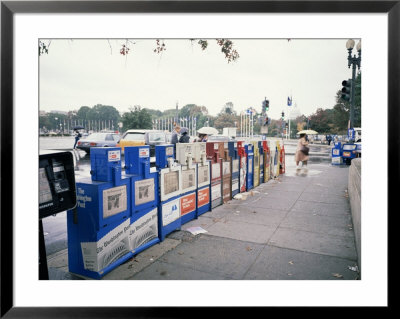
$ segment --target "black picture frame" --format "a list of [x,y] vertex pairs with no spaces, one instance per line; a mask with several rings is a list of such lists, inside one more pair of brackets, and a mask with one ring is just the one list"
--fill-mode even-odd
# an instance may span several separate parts
[[[169,317],[175,318],[184,316],[187,309],[174,307],[165,308],[125,307],[121,308],[107,307],[14,307],[13,300],[13,245],[10,239],[13,235],[13,202],[9,199],[13,197],[13,120],[13,39],[13,16],[17,13],[177,13],[203,12],[208,13],[238,12],[255,13],[388,13],[388,152],[388,207],[393,207],[396,185],[399,179],[398,167],[399,163],[400,135],[398,122],[399,118],[400,67],[399,62],[400,32],[400,1],[278,1],[1,1],[1,221],[1,317],[14,318],[121,318]],[[220,308],[211,310],[207,307],[201,314],[226,315],[226,309]],[[296,314],[307,314],[302,311]],[[390,297],[387,304],[390,305]],[[235,314],[241,314],[235,310]]]

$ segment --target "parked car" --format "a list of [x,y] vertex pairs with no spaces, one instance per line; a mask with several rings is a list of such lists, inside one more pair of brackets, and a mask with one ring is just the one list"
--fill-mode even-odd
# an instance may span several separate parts
[[120,139],[120,135],[116,133],[109,133],[99,132],[97,133],[93,133],[89,135],[85,138],[78,141],[77,146],[78,149],[83,150],[88,153],[90,153],[91,146],[92,147],[115,147]]
[[155,163],[155,145],[166,144],[167,142],[167,133],[163,131],[159,130],[132,129],[125,132],[117,145],[117,146],[121,147],[123,153],[126,146],[131,146],[150,145],[150,161]]

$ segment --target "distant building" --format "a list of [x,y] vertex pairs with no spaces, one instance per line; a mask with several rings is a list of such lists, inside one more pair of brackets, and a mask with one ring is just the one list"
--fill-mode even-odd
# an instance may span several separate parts
[[44,116],[48,113],[46,111],[40,110],[39,112],[39,116]]

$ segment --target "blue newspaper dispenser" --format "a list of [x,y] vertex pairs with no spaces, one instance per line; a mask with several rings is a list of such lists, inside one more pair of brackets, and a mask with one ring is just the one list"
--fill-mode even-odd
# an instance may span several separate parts
[[253,168],[254,162],[254,158],[253,145],[249,143],[250,144],[245,144],[245,151],[247,155],[247,170],[246,179],[247,177],[246,184],[246,191],[248,191],[253,188],[254,184],[253,185],[254,177],[254,166]]
[[125,147],[125,174],[130,177],[131,183],[131,217],[130,234],[129,238],[130,242],[130,247],[134,255],[142,251],[159,242],[160,242],[158,228],[158,175],[156,172],[150,173],[150,146],[135,146]]
[[180,200],[182,189],[181,165],[176,163],[174,160],[174,147],[171,143],[166,145],[155,145],[156,161],[156,166],[159,176],[159,191],[160,201],[158,206],[159,232],[160,241],[163,241],[168,234],[175,230],[180,229],[181,225]]
[[263,141],[258,141],[258,145],[260,157],[259,161],[260,167],[260,184],[265,182],[264,179],[264,154]]
[[193,160],[197,166],[197,183],[196,218],[201,215],[207,212],[211,211],[211,161],[207,160],[206,147],[206,143],[202,143],[198,142],[193,144],[192,152]]
[[342,154],[342,148],[341,143],[342,142],[339,141],[335,142],[333,147],[331,150],[331,164],[334,165],[340,165],[343,163]]
[[85,177],[76,181],[77,197],[77,206],[73,209],[67,211],[68,255],[69,271],[78,275],[98,279],[132,257],[129,241],[129,237],[131,206],[130,200],[131,188],[131,179],[121,175],[121,149],[115,147],[91,148],[91,177]]
[[237,146],[237,142],[233,141],[229,141],[228,144],[229,156],[231,157],[232,167],[232,197],[239,193],[239,181],[240,173],[239,169],[240,163],[240,158],[238,152]]
[[194,150],[194,143],[176,143],[176,158],[181,165],[182,173],[182,194],[180,199],[181,207],[181,223],[182,225],[196,218],[197,218],[196,210],[197,204],[197,164],[193,162]]

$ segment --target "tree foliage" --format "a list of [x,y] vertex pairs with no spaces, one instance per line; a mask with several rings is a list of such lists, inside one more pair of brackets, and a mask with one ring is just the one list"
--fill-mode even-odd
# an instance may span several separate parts
[[142,108],[139,106],[134,106],[132,109],[131,107],[129,112],[125,112],[122,116],[121,121],[123,125],[123,130],[125,131],[129,129],[152,129],[152,119],[150,114],[147,110],[147,109]]

